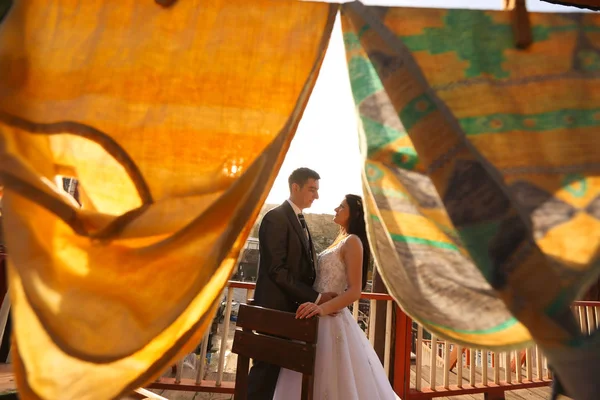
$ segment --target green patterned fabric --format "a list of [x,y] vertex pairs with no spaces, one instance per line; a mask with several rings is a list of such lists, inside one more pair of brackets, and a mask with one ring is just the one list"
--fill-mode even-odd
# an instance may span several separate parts
[[531,14],[533,44],[525,51],[515,49],[509,12],[368,7],[355,3],[344,6],[343,26],[350,77],[364,142],[365,176],[371,240],[381,273],[391,293],[409,314],[437,335],[471,346],[503,349],[521,346],[532,338],[554,359],[575,347],[598,356],[597,338],[584,338],[579,331],[568,306],[597,278],[600,271],[600,60],[600,16],[595,14]]

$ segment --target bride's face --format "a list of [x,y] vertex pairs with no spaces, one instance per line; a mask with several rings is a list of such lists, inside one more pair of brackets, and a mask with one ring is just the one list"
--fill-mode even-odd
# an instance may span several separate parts
[[350,210],[345,198],[337,208],[335,208],[335,215],[333,221],[339,225],[345,228],[347,228],[349,220],[350,214]]

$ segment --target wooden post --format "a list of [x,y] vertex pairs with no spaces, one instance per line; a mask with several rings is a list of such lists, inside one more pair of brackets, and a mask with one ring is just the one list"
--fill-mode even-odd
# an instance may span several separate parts
[[[385,345],[386,308],[386,301],[384,300],[377,301],[375,320],[375,337],[373,346],[382,364],[384,363]],[[372,293],[383,293],[387,294],[388,292],[378,272],[376,264],[374,262],[373,269]]]
[[410,361],[412,338],[412,320],[397,306],[395,306],[396,315],[395,334],[395,350],[394,371],[393,388],[397,395],[403,400],[407,400],[409,395],[410,377]]
[[505,400],[505,393],[502,389],[501,391],[495,391],[485,392],[484,395],[484,400]]

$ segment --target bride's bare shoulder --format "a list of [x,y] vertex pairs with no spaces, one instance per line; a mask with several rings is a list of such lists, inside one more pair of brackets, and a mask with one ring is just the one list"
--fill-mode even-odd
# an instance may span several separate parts
[[343,245],[344,249],[346,249],[353,250],[358,249],[362,250],[362,243],[360,239],[357,235],[353,234],[351,234],[346,238],[345,237]]

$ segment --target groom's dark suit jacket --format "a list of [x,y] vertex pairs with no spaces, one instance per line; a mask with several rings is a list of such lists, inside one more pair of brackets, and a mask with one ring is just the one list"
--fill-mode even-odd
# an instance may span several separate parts
[[[264,216],[259,229],[259,251],[260,255],[258,277],[254,297],[254,305],[290,312],[295,312],[299,305],[305,302],[315,302],[319,294],[312,287],[315,280],[315,257],[310,255],[315,253],[312,241],[307,239],[305,234],[291,205],[286,200],[283,204],[271,210]],[[272,400],[280,368],[263,362],[255,361],[249,375],[248,400]]]
[[261,223],[259,233],[259,251],[260,255],[258,277],[254,297],[255,305],[291,312],[295,312],[300,304],[306,302],[313,302],[317,299],[318,293],[312,287],[316,277],[314,259],[310,253],[315,254],[312,241],[307,240],[306,236],[291,205],[286,200],[283,204],[269,211],[264,217]]

